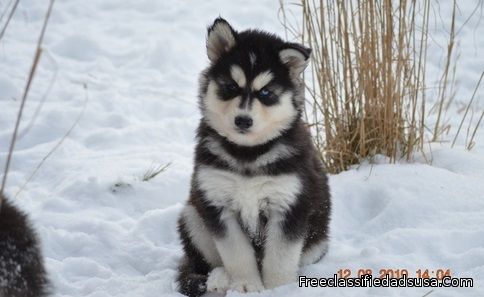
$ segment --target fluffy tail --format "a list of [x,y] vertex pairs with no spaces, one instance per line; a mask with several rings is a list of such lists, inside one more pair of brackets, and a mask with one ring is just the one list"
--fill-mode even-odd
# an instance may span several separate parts
[[48,281],[36,233],[29,223],[27,216],[17,209],[16,207],[3,197],[3,202],[0,211],[0,296],[11,297],[44,297],[48,295]]

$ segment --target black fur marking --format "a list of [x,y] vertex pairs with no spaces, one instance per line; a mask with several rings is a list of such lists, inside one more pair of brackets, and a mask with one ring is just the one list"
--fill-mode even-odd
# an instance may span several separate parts
[[[233,143],[219,134],[202,120],[198,128],[197,137],[199,141],[195,153],[195,162],[208,165],[213,165],[212,161],[216,163],[219,157],[212,154],[204,147],[203,142],[209,137],[218,141],[227,152],[236,159],[242,162],[250,162],[254,161],[263,154],[269,152],[275,145],[280,143],[289,145],[296,148],[299,146],[294,143],[300,140],[304,140],[304,136],[306,136],[307,132],[302,135],[297,135],[301,132],[302,123],[296,123],[290,127],[278,137],[270,141],[260,145],[254,146],[244,146]],[[224,160],[218,160],[222,162]]]
[[234,82],[230,79],[229,81],[227,78],[227,81],[225,80],[219,83],[218,94],[219,97],[223,100],[227,101],[232,99],[236,97],[241,94],[242,91],[240,87]]
[[212,205],[206,200],[205,195],[203,191],[199,190],[196,184],[192,189],[192,193],[188,201],[194,206],[197,211],[202,217],[208,229],[216,236],[220,237],[224,235],[226,230],[226,226],[225,226],[220,218],[222,209]]
[[36,233],[29,223],[27,216],[20,211],[4,197],[0,213],[0,296],[11,297],[47,297],[49,285]]
[[[272,81],[265,86],[261,90],[255,91],[251,90],[249,86],[242,88],[237,85],[231,78],[222,77],[217,80],[218,86],[218,92],[217,90],[218,97],[224,101],[228,101],[233,99],[237,97],[237,96],[241,96],[241,102],[239,106],[241,108],[248,106],[252,106],[254,100],[259,100],[263,104],[267,106],[271,106],[279,103],[279,98],[276,92],[271,91],[270,89],[278,90],[282,88],[276,84],[278,83]],[[268,92],[267,95],[264,95],[260,92],[264,91]]]

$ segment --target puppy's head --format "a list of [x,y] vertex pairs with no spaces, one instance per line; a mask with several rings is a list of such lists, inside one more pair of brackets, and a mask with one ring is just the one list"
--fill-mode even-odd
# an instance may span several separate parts
[[200,104],[204,120],[215,130],[230,141],[242,146],[253,146],[265,143],[277,137],[291,126],[299,116],[304,103],[303,94],[303,85],[300,79],[301,74],[307,65],[311,50],[299,44],[285,42],[277,36],[256,30],[237,32],[223,18],[219,18],[208,28],[207,43],[207,54],[210,61],[210,67],[202,74],[201,85]]

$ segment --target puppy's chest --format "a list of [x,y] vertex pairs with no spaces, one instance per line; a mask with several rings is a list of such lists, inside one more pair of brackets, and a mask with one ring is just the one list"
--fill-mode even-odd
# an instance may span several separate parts
[[299,177],[294,174],[288,174],[272,176],[267,175],[249,176],[245,176],[235,172],[207,167],[200,167],[196,177],[199,188],[204,191],[206,198],[212,205],[229,209],[240,216],[241,223],[247,227],[251,233],[256,231],[261,213],[266,215],[274,212],[283,212],[291,207],[301,190],[301,183]]

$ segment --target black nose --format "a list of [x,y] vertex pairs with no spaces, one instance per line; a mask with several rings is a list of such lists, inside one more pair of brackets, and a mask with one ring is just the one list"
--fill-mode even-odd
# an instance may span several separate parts
[[247,116],[237,116],[234,121],[236,126],[241,129],[245,130],[251,127],[253,123],[253,119]]

